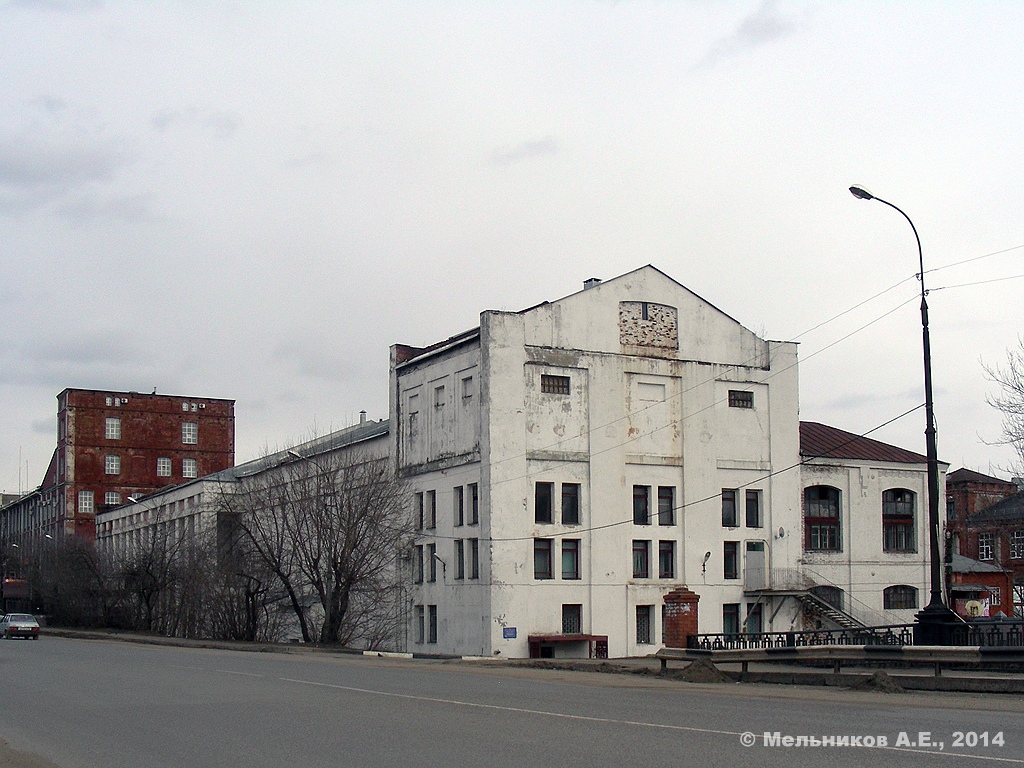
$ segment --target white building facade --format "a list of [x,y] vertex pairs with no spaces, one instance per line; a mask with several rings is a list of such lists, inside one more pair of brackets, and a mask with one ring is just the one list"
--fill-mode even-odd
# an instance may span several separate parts
[[586,655],[605,637],[609,656],[645,655],[661,646],[663,595],[684,584],[699,594],[701,632],[791,629],[798,620],[799,607],[763,593],[772,568],[797,569],[801,558],[797,355],[795,344],[766,341],[650,265],[607,282],[590,281],[582,292],[520,312],[483,312],[479,328],[428,348],[392,347],[391,430],[398,473],[409,483],[418,531],[413,551],[412,651],[524,658],[532,640],[549,655]]

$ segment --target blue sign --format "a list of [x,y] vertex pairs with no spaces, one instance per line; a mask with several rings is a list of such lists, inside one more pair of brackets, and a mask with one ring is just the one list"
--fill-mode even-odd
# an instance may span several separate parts
[[503,639],[517,639],[517,627],[503,627]]

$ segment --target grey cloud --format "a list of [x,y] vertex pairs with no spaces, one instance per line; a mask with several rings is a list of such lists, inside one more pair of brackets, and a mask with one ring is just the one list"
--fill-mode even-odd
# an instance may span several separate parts
[[77,334],[70,332],[66,337],[38,341],[22,347],[18,352],[9,355],[0,368],[0,383],[41,386],[53,389],[55,393],[68,386],[124,386],[123,382],[135,379],[150,362],[149,355],[130,342],[119,338],[114,330]]
[[776,0],[763,0],[760,6],[753,12],[743,19],[731,35],[718,41],[698,64],[697,68],[711,66],[723,60],[757,48],[786,36],[792,32],[795,27],[793,20],[778,13]]
[[272,353],[274,358],[293,367],[301,376],[328,381],[340,381],[355,378],[360,374],[358,367],[348,360],[330,354],[323,344],[293,339],[281,342]]
[[506,165],[539,157],[556,154],[561,150],[557,142],[551,135],[540,139],[528,140],[512,147],[500,147],[492,153],[492,161],[499,165]]
[[31,428],[32,432],[42,434],[49,434],[55,432],[55,422],[51,419],[46,420],[36,420],[31,423]]
[[45,112],[53,114],[59,113],[64,111],[68,108],[68,104],[61,98],[48,95],[43,95],[29,102],[35,105],[41,107]]
[[124,155],[110,145],[96,144],[79,144],[51,145],[19,137],[15,138],[0,139],[0,187],[23,189],[46,187],[74,186],[85,182],[107,180],[127,161]]
[[157,113],[151,120],[151,124],[155,130],[162,133],[176,126],[194,126],[211,131],[218,139],[227,139],[234,135],[238,130],[240,123],[238,116],[230,112],[218,111],[212,111],[203,113],[193,107],[179,110],[167,110]]

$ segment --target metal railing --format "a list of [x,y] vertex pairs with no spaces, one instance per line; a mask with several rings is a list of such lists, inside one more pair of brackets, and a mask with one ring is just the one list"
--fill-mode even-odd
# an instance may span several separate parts
[[913,624],[845,629],[754,633],[729,633],[690,635],[687,640],[687,649],[703,650],[763,649],[834,645],[862,646],[869,645],[913,645]]
[[969,622],[961,626],[954,627],[952,631],[952,644],[963,646],[998,647],[1024,647],[1024,620],[994,620],[990,621]]

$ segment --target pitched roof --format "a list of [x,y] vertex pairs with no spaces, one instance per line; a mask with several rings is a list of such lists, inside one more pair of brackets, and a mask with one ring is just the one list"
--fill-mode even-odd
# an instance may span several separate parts
[[971,483],[992,484],[1013,485],[1012,482],[989,476],[983,474],[966,468],[960,468],[951,473],[947,474],[947,483]]
[[912,464],[927,464],[926,456],[833,427],[818,423],[800,421],[800,455],[807,458],[853,459]]
[[954,552],[952,556],[951,570],[955,573],[1002,573],[1004,570],[993,564],[972,559]]
[[1024,521],[1024,492],[1018,492],[1017,494],[1007,497],[998,502],[979,511],[969,518],[971,524],[982,522]]

